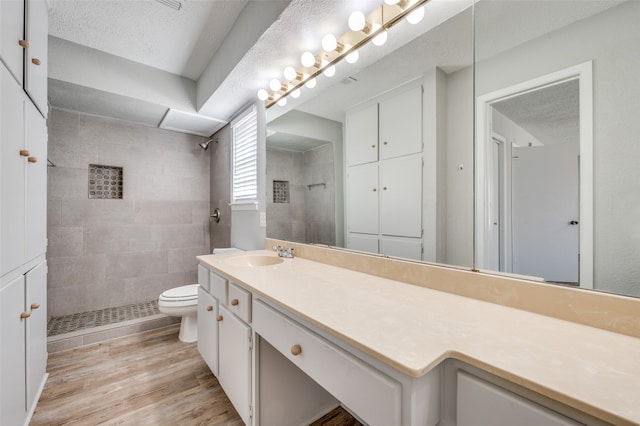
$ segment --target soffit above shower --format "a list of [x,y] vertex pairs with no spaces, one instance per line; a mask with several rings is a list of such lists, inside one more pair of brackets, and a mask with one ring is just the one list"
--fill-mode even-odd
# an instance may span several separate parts
[[212,135],[227,124],[227,122],[214,119],[205,116],[171,109],[167,111],[167,112],[158,128],[207,137]]

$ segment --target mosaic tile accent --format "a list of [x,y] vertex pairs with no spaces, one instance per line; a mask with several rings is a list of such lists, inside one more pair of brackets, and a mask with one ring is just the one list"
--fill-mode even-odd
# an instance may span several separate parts
[[123,199],[123,167],[89,164],[89,178],[88,193],[89,199]]
[[273,203],[289,203],[289,181],[283,181],[273,180]]
[[152,316],[160,313],[157,304],[157,299],[149,302],[143,303],[132,304],[116,307],[67,315],[50,319],[47,326],[47,334],[49,337],[91,328]]

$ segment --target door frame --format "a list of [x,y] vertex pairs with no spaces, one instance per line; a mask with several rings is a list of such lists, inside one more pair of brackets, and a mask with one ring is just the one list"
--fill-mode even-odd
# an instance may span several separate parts
[[593,61],[588,61],[583,63],[497,90],[477,97],[476,102],[475,176],[475,245],[474,249],[475,259],[475,268],[487,272],[499,272],[486,270],[488,247],[487,237],[489,225],[489,187],[486,175],[489,154],[493,137],[490,108],[493,103],[501,101],[546,87],[577,79],[579,83],[580,155],[579,179],[580,183],[579,198],[580,202],[579,211],[580,220],[579,239],[579,288],[593,289],[593,108]]

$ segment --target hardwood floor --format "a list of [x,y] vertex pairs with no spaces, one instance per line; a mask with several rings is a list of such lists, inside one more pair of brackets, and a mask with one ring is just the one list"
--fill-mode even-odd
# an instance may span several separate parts
[[[185,344],[177,339],[179,324],[49,355],[47,370],[50,375],[30,424],[34,426],[43,425],[209,425],[234,426],[243,424],[221,387],[200,356],[195,343]],[[349,414],[339,408],[314,423],[313,426],[335,426],[360,425]]]

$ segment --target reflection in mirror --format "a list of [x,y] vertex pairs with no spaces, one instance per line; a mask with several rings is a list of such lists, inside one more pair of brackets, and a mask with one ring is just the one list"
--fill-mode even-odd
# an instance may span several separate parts
[[477,268],[524,275],[530,278],[640,297],[640,226],[637,221],[640,213],[640,176],[638,143],[640,86],[637,79],[640,53],[640,1],[613,1],[553,0],[549,1],[479,1],[476,5],[476,97],[477,119],[476,150],[476,264]]
[[[267,236],[300,242],[320,243],[397,257],[471,267],[473,263],[473,76],[472,68],[473,25],[472,0],[432,0],[425,5],[425,19],[416,26],[403,21],[390,29],[388,42],[382,47],[367,45],[360,49],[360,60],[355,64],[339,63],[333,79],[320,78],[314,91],[304,88],[300,99],[289,99],[286,107],[275,106],[267,110],[267,199],[271,201],[267,207]],[[276,202],[278,187],[284,187],[289,184],[289,204]],[[346,23],[348,14],[342,18],[337,11],[330,19]],[[358,7],[354,0],[352,9],[346,8],[348,13]]]

